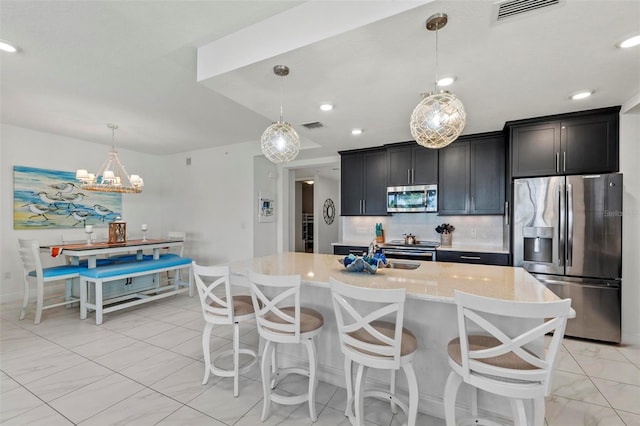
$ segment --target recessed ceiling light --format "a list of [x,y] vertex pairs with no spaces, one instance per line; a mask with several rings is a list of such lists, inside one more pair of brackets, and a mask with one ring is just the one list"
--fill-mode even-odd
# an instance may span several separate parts
[[628,48],[636,46],[640,44],[640,35],[636,35],[626,39],[620,43],[619,43],[618,47],[623,48]]
[[353,129],[351,132],[352,135],[359,135],[363,133],[363,130],[361,129],[355,128],[357,129]]
[[15,53],[17,50],[17,48],[5,41],[1,41],[0,39],[0,50],[11,53]]
[[593,92],[591,91],[580,91],[582,92],[578,92],[571,96],[571,99],[574,100],[579,100],[587,98],[591,96]]
[[330,111],[335,107],[331,104],[329,103],[325,103],[320,105],[320,109],[323,111]]
[[438,80],[437,83],[438,86],[448,86],[452,84],[456,79],[455,76],[447,76]]
[[314,183],[314,181],[312,180],[305,180],[304,183],[308,185],[313,185]]

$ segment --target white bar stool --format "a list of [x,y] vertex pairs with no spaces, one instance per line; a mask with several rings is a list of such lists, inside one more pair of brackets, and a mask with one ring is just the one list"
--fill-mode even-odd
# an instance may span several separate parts
[[[572,316],[571,299],[567,299],[550,302],[517,302],[493,299],[456,291],[454,295],[457,304],[459,336],[448,343],[449,364],[452,370],[445,385],[444,398],[445,413],[447,426],[456,426],[455,412],[457,391],[463,381],[474,388],[471,405],[472,416],[461,421],[467,424],[499,424],[489,419],[479,419],[477,411],[477,389],[510,398],[515,425],[528,426],[523,400],[531,398],[534,402],[533,425],[544,426],[545,404],[544,397],[549,395],[551,388],[551,378],[556,357],[563,338],[567,319]],[[536,326],[532,326],[512,337],[498,327],[496,317],[500,320],[500,324],[508,324],[510,318],[541,320]],[[553,333],[549,347],[539,355],[527,348],[533,342],[541,343],[546,333]],[[467,328],[471,323],[480,328],[484,334],[468,334]]]
[[[264,399],[262,417],[263,422],[269,417],[271,402],[286,405],[294,405],[308,401],[311,420],[315,422],[317,418],[315,403],[315,396],[318,380],[316,372],[318,363],[316,349],[313,338],[320,333],[324,324],[324,319],[321,313],[311,308],[300,306],[300,287],[301,279],[299,275],[283,276],[272,276],[249,272],[248,275],[253,303],[256,314],[257,327],[260,335],[266,342],[263,349],[261,365]],[[309,360],[309,368],[294,367],[278,369],[276,354],[279,343],[303,343],[307,349]],[[273,391],[279,383],[291,372],[309,377],[308,392],[302,395],[284,396]]]
[[[201,302],[204,319],[206,323],[203,333],[202,340],[205,370],[202,385],[206,384],[211,373],[221,377],[234,377],[234,397],[238,396],[239,392],[238,387],[239,374],[247,372],[257,361],[257,353],[249,349],[239,349],[239,323],[252,320],[256,317],[250,295],[238,295],[232,296],[229,278],[229,266],[203,266],[192,263],[194,276]],[[234,325],[233,349],[221,352],[212,363],[210,353],[210,335],[214,325]],[[222,357],[233,355],[233,370],[222,369],[216,366],[216,361]],[[243,368],[239,367],[239,354],[249,355],[254,358]],[[214,294],[218,286],[224,286],[224,297]]]
[[[332,298],[340,339],[341,350],[345,357],[344,366],[348,399],[345,414],[354,425],[361,426],[364,420],[363,401],[364,397],[375,397],[390,402],[392,411],[396,413],[396,404],[406,413],[408,426],[415,426],[416,422],[419,395],[417,381],[412,363],[417,347],[417,340],[411,331],[403,327],[403,315],[406,289],[371,289],[351,286],[330,278]],[[391,370],[390,391],[372,390],[363,390],[367,368]],[[409,390],[409,402],[408,406],[395,396],[395,372],[401,368],[405,371]],[[353,387],[352,362],[358,363],[354,394]],[[388,316],[395,316],[392,322],[380,319]],[[355,404],[355,417],[352,411]]]

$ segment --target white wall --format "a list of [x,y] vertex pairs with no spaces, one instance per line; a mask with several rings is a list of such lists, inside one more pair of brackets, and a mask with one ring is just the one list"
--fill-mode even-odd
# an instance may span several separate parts
[[624,189],[623,200],[623,266],[622,299],[622,339],[624,343],[640,344],[640,204],[640,142],[640,103],[636,103],[632,111],[620,115],[620,170],[623,174]]
[[[314,178],[314,241],[314,252],[322,254],[333,254],[333,248],[332,243],[339,241],[339,230],[338,226],[340,209],[339,190],[340,183],[335,180],[326,178],[317,174]],[[335,216],[334,221],[330,224],[326,224],[324,217],[324,204],[327,199],[331,199],[334,203],[335,207]]]
[[[258,225],[267,227],[259,230],[259,240],[267,245],[256,249],[260,253],[268,251],[269,238],[265,229],[276,229],[270,224],[257,224],[258,203],[257,192],[263,188],[254,182],[254,165],[258,169],[266,189],[270,188],[265,172],[265,165],[259,162],[254,163],[255,145],[248,143],[201,150],[168,156],[163,168],[168,172],[164,183],[165,191],[163,216],[168,227],[187,232],[187,243],[185,247],[185,255],[203,264],[215,264],[253,257],[255,248],[254,231]],[[186,165],[186,157],[191,158],[191,165]],[[275,234],[270,239],[275,240]]]

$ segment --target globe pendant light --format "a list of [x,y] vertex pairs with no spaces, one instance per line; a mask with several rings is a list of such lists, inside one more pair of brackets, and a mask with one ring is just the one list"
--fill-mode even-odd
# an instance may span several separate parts
[[[300,148],[300,142],[298,134],[290,123],[283,121],[282,92],[282,79],[280,85],[280,119],[268,127],[261,136],[261,149],[266,158],[273,163],[278,164],[292,161],[298,155]],[[273,70],[276,75],[283,77],[289,74],[289,67],[282,65],[276,65]]]
[[439,13],[427,18],[426,27],[428,31],[436,31],[436,69],[435,90],[427,95],[415,108],[411,116],[410,127],[411,134],[418,144],[428,148],[442,148],[448,145],[458,138],[465,126],[466,120],[466,114],[463,104],[454,94],[438,89],[438,30],[444,27],[448,21],[447,14]]

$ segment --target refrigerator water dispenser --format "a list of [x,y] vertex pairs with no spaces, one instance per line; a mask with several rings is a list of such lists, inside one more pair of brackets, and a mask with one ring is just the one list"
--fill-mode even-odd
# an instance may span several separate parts
[[547,263],[553,263],[553,227],[523,227],[523,245],[524,251],[523,260],[524,262]]

